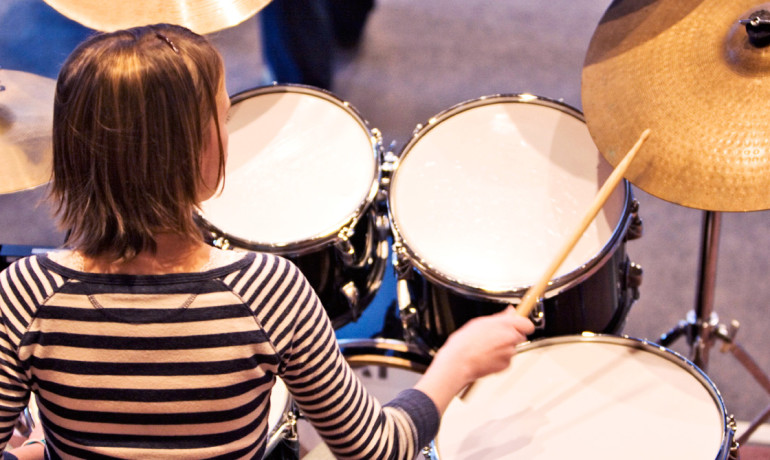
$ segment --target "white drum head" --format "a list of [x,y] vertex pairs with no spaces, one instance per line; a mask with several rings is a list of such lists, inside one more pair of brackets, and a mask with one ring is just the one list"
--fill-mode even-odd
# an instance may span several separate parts
[[336,234],[351,218],[356,217],[376,190],[378,165],[375,144],[361,119],[346,105],[327,94],[300,87],[269,87],[233,104],[227,124],[230,136],[225,185],[221,195],[213,197],[202,204],[203,218],[227,235],[256,245],[283,246]]
[[268,416],[269,432],[273,433],[283,421],[288,409],[290,399],[288,390],[281,378],[277,377],[275,383],[271,391],[270,400],[270,410]]
[[[391,183],[389,203],[394,227],[404,243],[426,269],[459,284],[496,292],[520,290],[535,284],[588,211],[599,189],[613,170],[596,149],[584,122],[573,114],[536,101],[497,97],[468,108],[461,106],[440,117],[406,147]],[[619,186],[557,273],[556,278],[579,269],[597,256],[613,236],[623,213],[625,201],[624,186]]]
[[694,370],[664,357],[664,353],[674,354],[650,345],[645,350],[627,345],[633,341],[617,338],[617,342],[572,341],[556,342],[550,340],[518,354],[508,370],[479,380],[465,399],[454,398],[444,415],[436,442],[439,459],[550,459],[640,459],[667,458],[700,460],[717,458],[724,440],[725,416],[717,391],[694,376]]

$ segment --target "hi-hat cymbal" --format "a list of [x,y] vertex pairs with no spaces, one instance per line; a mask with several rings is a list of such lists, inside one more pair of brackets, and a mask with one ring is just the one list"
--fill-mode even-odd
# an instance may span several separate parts
[[582,73],[582,103],[588,129],[602,154],[615,166],[647,127],[652,133],[625,175],[632,183],[648,193],[671,202],[694,208],[715,211],[749,211],[770,209],[770,48],[757,48],[749,43],[746,27],[739,20],[754,17],[758,9],[770,10],[770,5],[744,0],[616,0],[606,10],[590,42]]
[[55,80],[26,72],[0,69],[0,84],[4,88],[0,93],[0,194],[10,193],[44,184],[50,179],[52,164],[52,133]]
[[157,23],[170,23],[182,25],[200,34],[206,34],[237,25],[255,14],[268,4],[270,0],[98,0],[45,0],[45,2],[65,16],[89,28],[108,32],[126,28]]

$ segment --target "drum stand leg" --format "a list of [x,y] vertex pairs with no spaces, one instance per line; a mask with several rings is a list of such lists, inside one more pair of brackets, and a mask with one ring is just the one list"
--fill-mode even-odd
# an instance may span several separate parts
[[[705,372],[708,364],[709,350],[717,338],[724,343],[721,348],[722,352],[730,351],[733,355],[765,390],[770,394],[770,380],[753,359],[734,339],[739,327],[738,321],[734,320],[728,325],[720,324],[718,317],[713,310],[717,260],[721,221],[721,212],[705,211],[703,222],[697,297],[695,310],[689,314],[687,320],[680,321],[675,327],[661,336],[660,345],[667,346],[680,337],[685,334],[691,349],[691,361]],[[753,432],[770,417],[770,405],[751,424],[747,430],[736,440],[739,445],[745,443]]]

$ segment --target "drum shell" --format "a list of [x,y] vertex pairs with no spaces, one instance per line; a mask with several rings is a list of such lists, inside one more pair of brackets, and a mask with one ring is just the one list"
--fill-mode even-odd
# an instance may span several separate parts
[[[491,283],[464,278],[456,268],[448,269],[445,257],[437,263],[425,242],[412,240],[409,235],[417,223],[414,214],[400,213],[400,205],[409,198],[433,204],[434,192],[429,191],[423,196],[396,195],[398,179],[405,174],[407,179],[425,174],[425,190],[448,190],[448,179],[426,169],[422,171],[414,165],[425,165],[447,173],[456,179],[449,166],[467,166],[471,157],[440,150],[437,146],[465,152],[434,139],[456,139],[466,133],[448,135],[449,128],[433,131],[445,125],[457,130],[461,120],[477,122],[489,107],[511,106],[554,114],[569,122],[555,127],[566,132],[528,131],[528,125],[521,125],[521,132],[531,136],[563,136],[567,133],[581,136],[577,146],[557,151],[568,156],[564,169],[569,169],[574,162],[601,162],[611,171],[591,141],[581,113],[563,103],[527,94],[489,96],[459,104],[437,115],[426,126],[419,126],[413,137],[390,168],[388,208],[394,237],[394,262],[399,279],[407,288],[398,290],[399,306],[408,340],[416,338],[431,348],[439,348],[451,333],[473,318],[498,312],[510,304],[518,304],[531,285],[519,280],[503,287],[495,276]],[[610,230],[599,246],[568,271],[559,273],[551,280],[540,304],[540,322],[533,338],[581,333],[585,331],[616,334],[620,332],[632,304],[637,298],[642,271],[628,259],[626,241],[641,236],[641,220],[637,217],[638,204],[634,199],[630,184],[623,179],[608,202],[607,225]],[[498,165],[496,156],[512,156],[523,172],[530,164],[519,163],[517,148],[508,145],[502,148],[493,142],[479,142],[487,133],[494,140],[509,134],[497,134],[500,118],[490,119],[489,131],[468,129],[467,138],[490,149],[481,153],[492,155],[489,165]],[[491,190],[505,183],[506,173],[514,178],[516,169],[498,169],[466,170],[466,176],[475,178],[493,171]],[[502,238],[517,241],[503,233],[484,234],[486,227],[481,226],[471,246],[460,246],[466,251],[485,239]],[[525,227],[534,225],[519,213],[510,213],[521,220],[511,220],[511,225]],[[527,263],[517,260],[519,254],[506,252],[506,265]],[[552,229],[533,227],[532,239]],[[430,221],[437,236],[441,236],[443,218],[441,224]],[[453,251],[453,242],[441,237],[446,251]],[[441,208],[448,214],[457,213],[462,206]],[[473,210],[478,202],[462,201],[462,205]],[[482,201],[479,208],[493,211]],[[463,235],[461,245],[471,244]],[[412,154],[418,157],[413,163],[408,163]],[[551,167],[563,167],[549,159]],[[467,116],[475,111],[479,112],[479,117]],[[529,161],[528,152],[521,159]],[[441,163],[449,165],[438,169]]]
[[[614,334],[622,332],[627,315],[637,295],[635,287],[630,286],[626,279],[630,262],[626,252],[625,241],[620,244],[604,263],[589,274],[580,282],[561,290],[549,292],[541,302],[543,315],[531,339],[588,332]],[[416,310],[416,320],[408,323],[409,334],[416,334],[422,342],[433,348],[438,348],[445,342],[449,335],[471,319],[501,311],[510,303],[517,303],[517,299],[507,298],[496,300],[460,294],[457,290],[438,283],[423,276],[418,269],[412,268],[410,273],[406,275],[412,305]]]

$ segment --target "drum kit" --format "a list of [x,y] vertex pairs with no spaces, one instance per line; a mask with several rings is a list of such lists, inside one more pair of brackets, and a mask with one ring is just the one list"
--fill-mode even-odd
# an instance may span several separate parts
[[[224,192],[203,203],[196,219],[210,244],[226,249],[268,251],[295,261],[318,293],[336,329],[357,320],[380,289],[387,268],[394,270],[399,337],[340,340],[340,348],[370,392],[385,401],[414,383],[449,335],[469,320],[523,302],[597,194],[645,129],[651,133],[616,185],[536,298],[529,316],[538,327],[531,341],[521,346],[514,367],[476,382],[474,391],[450,404],[436,439],[424,452],[426,458],[567,458],[584,449],[594,458],[616,457],[618,451],[646,457],[735,459],[739,447],[770,414],[766,409],[738,439],[717,389],[706,375],[709,350],[718,339],[769,393],[770,380],[735,340],[737,324],[722,325],[713,307],[721,213],[770,210],[767,106],[763,104],[770,65],[770,6],[743,0],[616,0],[607,8],[591,40],[582,70],[583,113],[561,102],[530,94],[499,94],[459,103],[419,125],[400,152],[386,151],[381,134],[353,106],[327,91],[302,85],[276,84],[245,91],[232,97],[229,154]],[[628,257],[626,243],[641,236],[642,225],[631,184],[663,200],[704,211],[696,309],[655,342],[621,336],[625,319],[639,292],[643,270]],[[37,121],[39,98],[11,100],[22,74],[2,72],[0,144],[4,165],[0,194],[45,184],[50,120]],[[189,22],[202,33],[237,24],[270,0],[190,1],[202,22]],[[271,444],[294,436],[302,418],[280,381],[273,395]],[[86,2],[45,0],[60,12],[92,28],[107,30],[123,27],[126,14],[106,16]],[[166,2],[134,22],[185,22],[173,13],[182,2]],[[687,358],[665,348],[680,337],[686,338],[692,353]],[[655,426],[654,442],[638,436]],[[26,77],[19,87],[30,88],[36,79]]]

